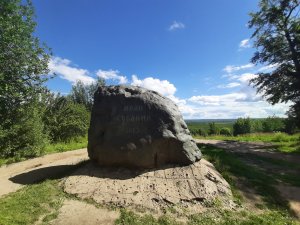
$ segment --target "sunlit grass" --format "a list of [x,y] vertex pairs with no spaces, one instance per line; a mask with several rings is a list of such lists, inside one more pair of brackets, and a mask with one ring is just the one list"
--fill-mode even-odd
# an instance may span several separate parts
[[0,198],[0,224],[3,225],[28,224],[34,224],[41,216],[45,215],[44,222],[46,222],[45,220],[51,219],[56,217],[57,211],[62,205],[62,199],[64,195],[63,191],[58,186],[56,181],[46,181],[39,184],[30,185],[20,190],[5,197]]
[[45,154],[53,153],[62,152],[79,149],[88,147],[87,146],[87,137],[80,137],[82,138],[77,138],[72,140],[69,142],[62,142],[54,143],[50,144],[45,147]]
[[[46,145],[44,150],[42,151],[44,156],[44,154],[48,154],[62,152],[80,149],[82,148],[86,148],[87,146],[87,137],[81,137],[72,140],[68,142],[63,142],[53,143]],[[0,158],[0,166],[7,164],[9,164],[26,160],[28,158],[19,157],[15,156],[17,157],[7,158]]]
[[281,152],[288,153],[300,153],[300,133],[292,135],[289,135],[285,133],[279,132],[275,133],[257,133],[247,134],[235,136],[228,136],[216,135],[204,137],[202,136],[195,136],[195,138],[203,139],[224,140],[238,141],[259,142],[273,143],[275,149]]

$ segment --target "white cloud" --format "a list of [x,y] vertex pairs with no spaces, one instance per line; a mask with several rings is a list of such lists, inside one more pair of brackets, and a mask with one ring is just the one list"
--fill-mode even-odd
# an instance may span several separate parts
[[251,63],[243,65],[240,66],[228,65],[222,70],[224,71],[230,74],[230,73],[242,70],[253,68],[255,65]]
[[175,21],[169,26],[168,30],[171,31],[177,30],[180,29],[184,29],[185,27],[185,25],[184,24],[180,22]]
[[261,118],[265,118],[272,115],[283,117],[285,116],[285,113],[289,106],[289,104],[280,103],[273,106],[264,101],[258,101],[256,102],[236,102],[232,103],[228,102],[227,104],[221,106],[213,105],[196,105],[187,104],[187,107],[191,107],[192,111],[191,113],[182,113],[186,119],[229,119],[241,117]]
[[168,81],[166,80],[160,80],[152,77],[148,77],[142,80],[137,77],[136,75],[132,75],[132,81],[131,85],[143,87],[151,90],[156,91],[163,95],[167,96],[172,95],[176,92],[176,89],[174,85]]
[[[167,80],[161,80],[156,78],[150,77],[143,79],[139,79],[136,75],[132,75],[131,85],[139,86],[156,91],[166,96],[175,102],[178,106],[185,119],[199,118],[203,119],[224,118],[233,118],[249,116],[254,118],[265,117],[272,115],[283,116],[288,108],[290,104],[277,104],[273,106],[262,100],[261,94],[256,94],[256,90],[248,85],[249,80],[257,76],[258,75],[252,73],[232,74],[230,73],[246,69],[252,69],[253,63],[240,66],[228,66],[223,69],[228,73],[226,76],[230,83],[218,86],[221,88],[228,88],[239,87],[239,89],[228,93],[213,95],[196,95],[186,99],[182,99],[175,96],[176,88],[172,83]],[[88,70],[74,66],[70,60],[57,57],[53,57],[49,63],[50,74],[56,73],[62,78],[74,83],[79,80],[87,84],[95,81]],[[116,70],[99,70],[95,73],[100,77],[107,79],[111,79],[123,84],[128,82],[126,76],[120,74],[120,72]],[[271,66],[259,68],[261,71],[274,68],[277,66]]]
[[96,72],[96,74],[97,76],[106,80],[114,80],[118,81],[119,84],[124,84],[128,82],[127,78],[126,77],[126,76],[121,75],[119,71],[117,70],[101,70],[101,69]]
[[245,39],[241,41],[239,45],[239,46],[241,49],[244,48],[250,48],[251,47],[250,43],[250,39]]
[[213,105],[218,106],[230,103],[237,102],[249,101],[250,100],[248,95],[245,93],[234,92],[234,93],[225,94],[221,95],[209,95],[193,96],[190,98],[188,100],[194,103],[196,103],[202,105]]
[[50,74],[58,74],[61,78],[69,81],[74,84],[78,81],[82,81],[85,84],[90,84],[95,81],[95,79],[91,77],[89,71],[84,69],[78,68],[72,65],[70,60],[61,58],[59,57],[52,57],[49,62],[48,66],[50,70]]
[[275,63],[273,64],[272,64],[262,67],[259,69],[258,68],[258,72],[264,72],[271,71],[275,69],[279,66],[279,63]]
[[232,88],[240,86],[242,84],[235,82],[231,82],[233,83],[229,83],[224,85],[219,85],[216,87],[221,88]]
[[258,75],[251,73],[245,73],[243,74],[239,75],[241,76],[236,77],[237,80],[245,84],[248,84],[250,80],[257,77]]

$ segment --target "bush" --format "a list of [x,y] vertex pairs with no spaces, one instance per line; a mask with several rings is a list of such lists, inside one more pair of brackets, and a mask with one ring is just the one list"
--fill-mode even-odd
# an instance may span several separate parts
[[29,157],[38,156],[42,154],[45,146],[48,142],[48,137],[46,133],[44,133],[44,126],[42,120],[42,112],[40,107],[36,103],[32,104],[25,105],[19,110],[14,119],[7,128],[1,128],[0,135],[0,156],[5,158],[10,157]]
[[233,132],[234,136],[241,134],[244,134],[251,133],[252,129],[251,125],[251,121],[250,118],[238,118],[238,119],[233,125]]
[[299,132],[300,130],[297,126],[297,121],[296,119],[292,117],[289,117],[287,118],[283,121],[284,125],[284,132],[288,133],[289,134],[293,134]]
[[263,132],[263,126],[262,124],[263,120],[261,119],[252,119],[251,122],[251,132],[256,132],[260,133],[258,132]]
[[211,122],[213,123],[209,123],[209,127],[208,134],[211,135],[218,135],[219,133],[219,129],[216,125],[215,122]]
[[197,134],[204,137],[208,136],[208,135],[206,131],[207,130],[205,130],[202,128],[201,128],[197,130]]
[[231,132],[230,128],[221,128],[220,133],[221,135],[228,136],[232,136],[232,132]]
[[90,114],[86,108],[84,104],[77,104],[70,101],[62,96],[57,96],[47,108],[44,116],[44,120],[51,139],[54,142],[62,141],[63,142],[67,142],[77,137],[82,137],[86,135],[89,126]]
[[263,120],[262,124],[263,132],[271,132],[280,131],[284,131],[284,119],[282,118],[277,117],[273,116],[274,117],[269,117]]

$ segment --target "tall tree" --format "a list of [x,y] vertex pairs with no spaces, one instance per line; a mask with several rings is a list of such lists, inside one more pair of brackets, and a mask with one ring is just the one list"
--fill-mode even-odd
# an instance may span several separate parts
[[40,151],[47,140],[47,136],[43,132],[44,127],[40,107],[40,94],[44,88],[43,83],[47,80],[47,76],[42,74],[48,74],[48,63],[51,55],[48,47],[40,43],[39,39],[34,35],[36,25],[33,5],[30,0],[0,0],[0,156],[8,157],[15,156],[31,156],[40,154]]
[[257,49],[257,51],[252,58],[252,62],[256,64],[261,63],[276,68],[272,71],[258,74],[258,77],[251,80],[251,83],[258,88],[258,92],[262,93],[271,104],[275,104],[281,102],[292,102],[293,104],[290,109],[289,115],[296,117],[298,125],[300,126],[300,111],[296,110],[300,108],[300,17],[300,0],[260,0],[259,9],[257,12],[250,13],[251,19],[249,22],[249,27],[254,28],[254,32],[252,36],[254,39],[254,45]]
[[24,1],[20,0],[0,0],[0,117],[2,122],[10,120],[10,117],[18,111],[20,107],[30,100],[43,89],[43,83],[47,80],[47,76],[42,74],[48,74],[48,64],[50,57],[50,50],[45,44],[41,44],[38,38],[34,36],[36,26],[34,10],[31,0]]
[[83,82],[79,81],[76,82],[72,87],[72,89],[69,96],[70,96],[71,100],[76,103],[85,105],[86,108],[90,111],[91,111],[93,105],[94,95],[95,91],[97,90],[99,86],[104,86],[105,84],[105,80],[100,78],[98,80],[90,84],[84,84]]

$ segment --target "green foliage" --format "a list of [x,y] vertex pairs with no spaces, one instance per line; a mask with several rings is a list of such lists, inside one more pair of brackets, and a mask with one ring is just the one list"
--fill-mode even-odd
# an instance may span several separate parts
[[264,132],[268,132],[283,131],[284,129],[284,119],[278,117],[272,116],[274,117],[269,117],[263,120],[262,125],[263,130]]
[[39,155],[47,141],[47,135],[43,133],[44,126],[41,118],[42,111],[38,100],[44,88],[43,84],[47,80],[47,76],[42,74],[48,74],[48,64],[50,56],[49,50],[44,44],[40,44],[39,39],[34,35],[36,24],[34,20],[34,10],[31,1],[12,0],[10,1],[0,0],[0,98],[0,157],[29,157]]
[[43,44],[41,45],[38,38],[33,35],[35,31],[36,24],[34,20],[34,10],[31,1],[11,0],[12,1],[0,0],[0,25],[1,29],[0,36],[0,113],[1,123],[4,129],[14,125],[12,119],[15,113],[19,111],[23,106],[24,102],[28,102],[35,96],[43,90],[43,83],[47,80],[47,76],[43,76],[43,74],[48,74],[48,64],[50,56],[48,48]]
[[79,137],[84,137],[87,133],[90,118],[90,114],[87,110],[83,104],[77,104],[70,101],[66,97],[58,95],[56,96],[50,93],[44,116],[44,121],[50,137],[52,141],[56,142],[59,141],[65,141],[67,142],[74,138]]
[[264,119],[251,119],[251,131],[254,132],[263,132],[263,123]]
[[11,127],[0,132],[0,157],[18,157],[16,158],[24,157],[28,158],[29,157],[38,156],[42,154],[45,146],[48,142],[48,138],[44,131],[44,125],[42,121],[42,117],[40,108],[39,104],[35,102],[30,104],[24,105],[17,112],[14,117],[14,120]]
[[231,131],[229,128],[221,128],[220,133],[220,135],[228,136],[232,136],[232,132]]
[[251,122],[250,118],[238,118],[238,120],[234,123],[233,128],[233,132],[234,136],[241,134],[244,134],[251,133]]
[[289,101],[294,103],[290,109],[289,116],[290,116],[296,119],[298,127],[300,127],[300,50],[300,16],[299,12],[300,8],[300,4],[299,0],[260,0],[259,5],[259,10],[250,14],[251,18],[249,22],[249,27],[254,28],[254,32],[252,36],[255,40],[254,45],[257,49],[257,50],[252,59],[252,63],[259,63],[276,66],[276,68],[270,72],[261,73],[251,81],[270,103],[275,104],[279,102],[287,102]]
[[215,122],[210,123],[208,124],[209,126],[208,134],[211,135],[216,135],[220,133],[218,132],[220,132],[218,127],[217,127]]
[[94,94],[99,86],[104,86],[105,84],[105,80],[101,79],[97,80],[99,81],[89,84],[85,84],[82,82],[81,81],[77,81],[75,85],[72,86],[72,88],[71,92],[69,96],[71,100],[75,103],[82,104],[90,111],[91,111],[93,104]]
[[205,129],[201,128],[199,128],[196,133],[196,134],[204,137],[208,136],[208,134]]
[[[45,150],[43,151],[47,154],[52,153],[62,152],[79,149],[88,147],[87,146],[87,136],[83,137],[72,138],[70,141],[66,142],[65,141],[61,142],[50,143],[45,146]],[[1,166],[1,162],[0,164]]]

